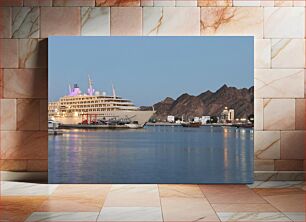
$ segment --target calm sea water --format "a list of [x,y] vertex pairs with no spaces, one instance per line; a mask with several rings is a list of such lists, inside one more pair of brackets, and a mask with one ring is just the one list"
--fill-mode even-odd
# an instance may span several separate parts
[[198,128],[186,128],[179,126],[148,126],[143,129],[115,130],[67,130],[62,136],[49,136],[49,183],[251,183],[253,179],[253,129],[239,129],[228,127],[215,127],[205,126]]

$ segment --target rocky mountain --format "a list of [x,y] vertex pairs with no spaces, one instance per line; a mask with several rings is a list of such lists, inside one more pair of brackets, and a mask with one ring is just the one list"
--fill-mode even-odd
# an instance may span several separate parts
[[[181,95],[175,101],[173,98],[167,97],[162,101],[155,104],[154,105],[156,112],[153,117],[157,119],[162,121],[166,120],[168,115],[173,115],[179,117],[184,116],[184,118],[189,118],[197,116],[200,117],[204,115],[215,116],[219,116],[225,107],[227,107],[235,110],[235,118],[242,118],[254,113],[254,87],[238,89],[235,87],[229,87],[226,85],[224,85],[215,92],[208,91],[204,92],[197,96],[187,94],[187,93]],[[151,109],[151,107],[141,107],[142,111],[143,110]]]

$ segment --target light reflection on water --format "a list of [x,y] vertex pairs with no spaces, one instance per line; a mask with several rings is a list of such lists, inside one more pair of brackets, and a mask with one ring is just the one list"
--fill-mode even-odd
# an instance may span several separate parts
[[56,183],[251,183],[253,168],[253,129],[239,129],[228,127],[209,127],[191,128],[160,126],[150,126],[143,129],[132,130],[68,130],[61,136],[49,136],[49,183]]

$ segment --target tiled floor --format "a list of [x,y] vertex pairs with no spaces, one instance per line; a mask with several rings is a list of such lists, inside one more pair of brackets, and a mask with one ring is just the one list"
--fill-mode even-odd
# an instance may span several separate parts
[[1,182],[0,221],[108,221],[166,221],[177,222],[182,221],[186,222],[197,221],[247,221],[251,222],[260,221],[305,221],[305,189],[303,183],[299,182],[256,182],[249,186],[241,185],[122,185],[53,185],[10,182]]

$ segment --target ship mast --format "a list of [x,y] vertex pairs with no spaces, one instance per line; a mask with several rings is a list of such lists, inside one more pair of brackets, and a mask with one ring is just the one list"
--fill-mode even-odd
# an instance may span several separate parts
[[73,94],[72,93],[71,85],[70,84],[68,85],[69,89],[69,95]]
[[116,94],[115,89],[113,84],[112,83],[112,88],[113,98],[115,99],[116,98]]
[[94,91],[93,85],[93,81],[91,80],[89,74],[88,77],[88,84],[89,86],[88,91],[88,95],[92,96],[93,95],[95,90]]

